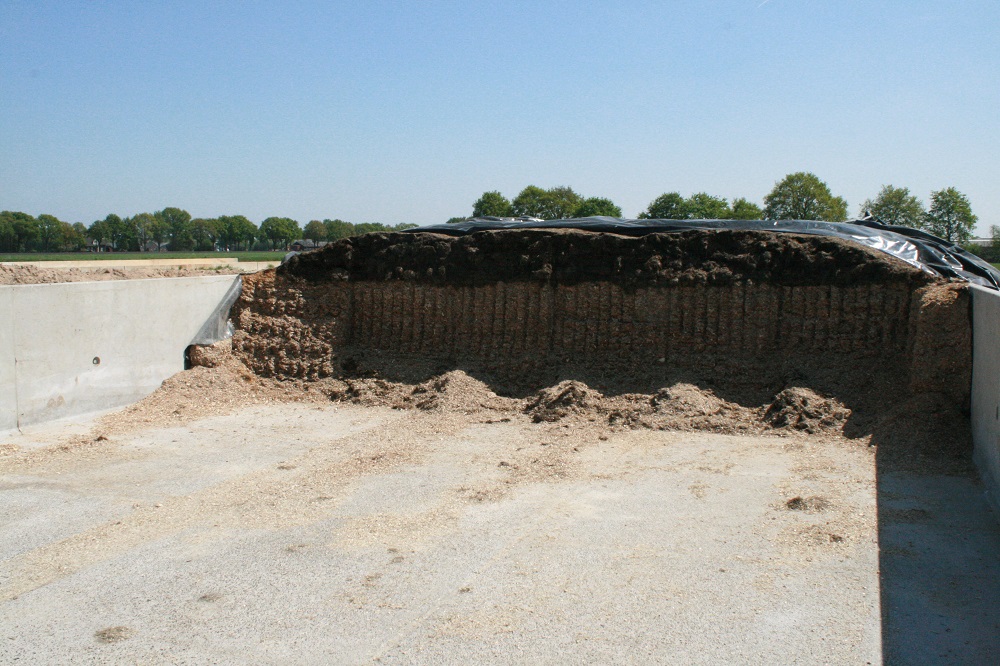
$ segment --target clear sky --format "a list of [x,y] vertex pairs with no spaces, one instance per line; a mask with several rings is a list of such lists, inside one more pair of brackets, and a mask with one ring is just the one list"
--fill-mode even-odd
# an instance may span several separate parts
[[71,223],[178,206],[200,217],[242,213],[258,223],[266,216],[428,224],[467,214],[481,193],[496,189],[513,198],[525,185],[568,185],[585,196],[608,196],[633,217],[666,190],[760,200],[785,173],[811,170],[849,201],[851,215],[884,184],[908,187],[926,202],[931,191],[953,185],[969,196],[982,233],[1000,222],[1000,3],[996,0],[870,0],[510,1],[196,2],[0,1],[0,209],[53,214]]

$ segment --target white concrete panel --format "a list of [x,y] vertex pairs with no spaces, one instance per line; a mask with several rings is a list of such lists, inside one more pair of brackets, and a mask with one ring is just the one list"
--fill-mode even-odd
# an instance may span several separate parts
[[[166,378],[183,369],[185,349],[216,310],[237,277],[230,275],[173,279],[131,280],[15,286],[2,288],[11,291],[14,329],[13,354],[16,364],[17,424],[21,426],[129,404],[154,391]],[[10,356],[9,346],[1,348],[5,358]]]
[[976,462],[987,488],[994,508],[1000,511],[1000,292],[973,286],[973,369],[971,419]]
[[14,336],[13,295],[12,288],[0,288],[0,433],[11,430],[17,427],[17,408],[15,378],[15,362],[13,352]]

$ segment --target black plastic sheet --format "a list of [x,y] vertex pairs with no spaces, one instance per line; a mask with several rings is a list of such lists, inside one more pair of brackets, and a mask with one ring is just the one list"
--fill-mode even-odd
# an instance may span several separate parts
[[739,230],[831,236],[851,241],[888,254],[928,273],[948,278],[958,278],[980,286],[1000,290],[1000,272],[982,259],[954,244],[922,231],[906,227],[885,225],[871,218],[841,223],[800,220],[705,220],[623,219],[607,217],[589,217],[563,220],[513,220],[497,218],[476,218],[462,223],[434,225],[410,229],[401,233],[427,232],[458,236],[489,230],[524,229],[576,229],[633,236],[640,236],[652,233],[677,233],[694,230]]

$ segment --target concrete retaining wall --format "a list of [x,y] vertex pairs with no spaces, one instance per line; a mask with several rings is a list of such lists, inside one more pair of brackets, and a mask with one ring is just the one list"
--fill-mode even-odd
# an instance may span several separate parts
[[14,335],[14,320],[13,313],[14,287],[0,287],[0,433],[4,432],[17,427],[17,396],[15,378]]
[[280,265],[280,259],[260,262],[247,262],[234,258],[223,258],[165,259],[149,259],[127,260],[103,259],[68,261],[42,261],[0,262],[0,266],[21,267],[26,266],[47,269],[57,269],[92,270],[147,268],[206,268],[221,267],[245,272],[255,272]]
[[0,265],[16,267],[21,266],[50,269],[60,269],[101,270],[117,268],[121,269],[136,268],[214,267],[218,266],[235,267],[239,264],[239,259],[225,257],[213,258],[173,259],[168,257],[157,259],[101,259],[81,260],[2,262]]
[[991,502],[996,510],[1000,512],[1000,292],[988,289],[973,287],[973,365],[971,417],[976,462],[990,497]]
[[217,315],[221,305],[241,279],[237,276],[223,276],[28,285],[0,287],[0,432],[22,426],[130,404],[153,392],[166,378],[184,368],[184,351]]

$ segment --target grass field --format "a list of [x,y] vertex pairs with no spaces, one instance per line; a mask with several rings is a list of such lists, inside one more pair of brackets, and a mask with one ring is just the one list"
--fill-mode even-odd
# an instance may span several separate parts
[[84,261],[148,259],[236,258],[242,261],[255,262],[280,261],[285,255],[286,251],[264,251],[262,252],[168,252],[158,253],[152,252],[144,253],[112,252],[102,253],[80,252],[54,253],[22,253],[0,254],[0,262],[49,261]]

